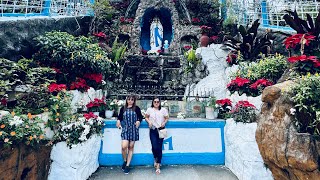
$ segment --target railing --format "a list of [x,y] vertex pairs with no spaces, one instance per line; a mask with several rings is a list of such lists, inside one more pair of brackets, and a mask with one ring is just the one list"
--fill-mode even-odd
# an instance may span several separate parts
[[287,0],[231,0],[230,4],[227,4],[227,14],[228,18],[232,18],[236,19],[237,23],[243,25],[247,25],[252,23],[255,19],[260,19],[261,27],[274,29],[291,31],[292,30],[285,22],[282,16],[288,13],[284,10],[289,10],[293,11],[296,10],[298,14],[302,19],[306,19],[306,13],[310,14],[312,18],[316,18],[320,7],[320,3],[315,0],[297,0],[293,1]]
[[209,97],[214,95],[213,89],[199,89],[195,91],[191,91],[189,88],[185,93],[185,88],[171,89],[170,87],[154,86],[129,85],[113,85],[112,88],[107,91],[109,91],[109,95],[114,97],[115,96],[119,98],[117,99],[125,99],[128,95],[133,94],[138,96],[140,100],[147,99],[151,99],[156,96],[162,98],[160,99],[173,100],[181,100],[184,98],[188,99],[203,98],[209,98]]
[[0,17],[27,16],[85,16],[92,15],[93,12],[91,7],[95,0],[0,0]]

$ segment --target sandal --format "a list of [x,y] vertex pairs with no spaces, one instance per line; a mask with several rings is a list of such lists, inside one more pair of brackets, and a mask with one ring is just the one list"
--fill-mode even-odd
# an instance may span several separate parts
[[160,164],[158,162],[156,168],[155,166],[156,170],[157,171],[155,171],[158,176],[161,172],[160,168]]
[[161,172],[160,168],[156,168],[156,171],[155,171],[158,176]]

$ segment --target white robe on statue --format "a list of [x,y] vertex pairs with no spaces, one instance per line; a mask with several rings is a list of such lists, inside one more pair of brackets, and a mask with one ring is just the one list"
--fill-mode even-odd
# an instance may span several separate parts
[[163,27],[159,20],[157,18],[155,21],[154,19],[150,27],[150,42],[151,50],[152,50],[156,51],[161,50],[163,37]]

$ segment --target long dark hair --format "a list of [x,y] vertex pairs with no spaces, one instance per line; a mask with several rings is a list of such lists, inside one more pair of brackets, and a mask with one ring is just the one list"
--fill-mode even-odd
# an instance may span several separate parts
[[159,99],[159,111],[161,108],[161,101],[159,97],[154,97],[152,101],[151,107],[153,108],[154,107],[154,103],[153,105],[155,99]]
[[128,108],[128,105],[127,100],[132,98],[133,100],[134,98],[134,102],[132,106],[132,110],[135,111],[136,105],[136,101],[137,99],[135,95],[128,95],[126,98],[125,102],[124,111]]

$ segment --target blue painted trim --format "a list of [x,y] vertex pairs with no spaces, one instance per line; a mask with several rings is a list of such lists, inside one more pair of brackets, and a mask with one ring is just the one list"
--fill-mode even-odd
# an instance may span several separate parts
[[266,25],[262,27],[265,28],[269,28],[281,30],[288,31],[296,31],[294,30],[290,27],[279,26],[273,25]]
[[[165,153],[163,154],[162,163],[160,164],[171,165],[189,164],[206,165],[224,165],[225,163],[225,153]],[[100,165],[105,166],[118,165],[122,165],[123,161],[122,156],[121,154],[100,154],[99,157],[99,161]],[[154,159],[152,154],[144,153],[140,153],[138,154],[134,154],[130,165],[152,165]]]
[[268,12],[267,7],[267,2],[264,0],[261,2],[262,21],[262,25],[264,26],[268,26],[269,24]]
[[[166,125],[166,128],[224,128],[225,124],[225,120],[204,120],[200,119],[196,121],[181,121],[169,120]],[[105,128],[116,128],[116,120],[105,120]],[[148,123],[147,125],[146,121],[142,121],[140,128],[148,128]]]
[[225,21],[227,18],[227,9],[226,4],[227,6],[226,0],[220,0],[221,5],[222,5],[221,12],[221,16]]
[[2,13],[4,14],[0,14],[1,15],[7,17],[19,17],[26,16],[24,17],[37,16],[44,16],[44,14],[42,13],[26,13],[28,14],[22,13]]
[[44,10],[43,8],[42,14],[45,16],[49,16],[50,14],[51,0],[46,0],[44,6]]

